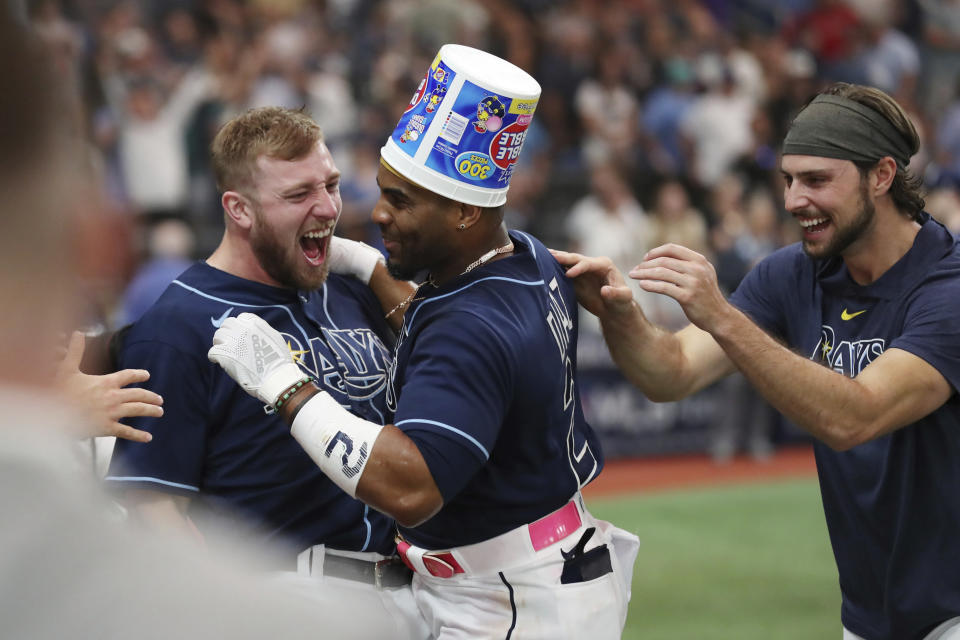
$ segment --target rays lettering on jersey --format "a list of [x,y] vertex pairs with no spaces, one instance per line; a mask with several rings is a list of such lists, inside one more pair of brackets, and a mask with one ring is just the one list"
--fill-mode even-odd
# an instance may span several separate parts
[[883,353],[885,346],[885,340],[881,338],[854,340],[843,340],[837,343],[835,330],[830,325],[822,325],[820,338],[809,359],[823,363],[835,371],[850,377],[855,377],[868,365]]
[[[310,338],[308,347],[304,347],[300,339],[289,333],[282,334],[299,364],[327,387],[341,390],[353,400],[363,400],[375,397],[386,389],[386,374],[391,362],[390,352],[375,333],[369,329],[352,329],[334,330],[323,328],[323,337]],[[334,352],[336,359],[329,358],[327,347]]]
[[569,426],[566,440],[570,463],[581,487],[589,481],[595,474],[598,466],[596,458],[590,448],[586,438],[575,430],[576,412],[572,410],[575,397],[574,366],[569,352],[574,324],[565,301],[560,293],[557,279],[553,277],[548,286],[548,294],[550,308],[545,319],[557,345],[564,368],[564,387],[563,410],[569,417]]

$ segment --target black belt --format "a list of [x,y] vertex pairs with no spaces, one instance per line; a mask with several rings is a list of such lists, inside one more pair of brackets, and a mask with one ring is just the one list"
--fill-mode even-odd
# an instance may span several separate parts
[[378,588],[391,588],[409,585],[412,580],[412,571],[405,566],[399,558],[394,557],[379,561],[370,561],[338,555],[326,552],[323,559],[323,576],[350,580],[374,585]]

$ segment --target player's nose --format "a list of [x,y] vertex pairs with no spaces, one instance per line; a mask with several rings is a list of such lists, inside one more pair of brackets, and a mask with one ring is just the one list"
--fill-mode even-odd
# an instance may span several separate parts
[[382,197],[378,199],[371,212],[371,221],[381,226],[384,226],[388,224],[392,221],[392,217],[389,212]]
[[795,181],[790,185],[784,186],[784,208],[789,212],[799,211],[809,207],[810,203],[801,186],[796,183],[799,181]]
[[338,217],[342,206],[341,200],[339,199],[338,194],[323,190],[317,197],[310,211],[311,215],[315,216],[322,219],[334,219]]

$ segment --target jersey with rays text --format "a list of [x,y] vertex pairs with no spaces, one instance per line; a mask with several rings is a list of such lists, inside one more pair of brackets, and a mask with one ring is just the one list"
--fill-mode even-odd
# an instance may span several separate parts
[[891,640],[922,637],[935,625],[960,613],[960,403],[956,392],[960,385],[960,249],[955,238],[941,225],[923,213],[922,225],[911,249],[874,283],[862,287],[854,282],[841,259],[812,262],[796,244],[772,254],[749,274],[730,300],[767,330],[785,341],[792,349],[847,377],[855,377],[888,349],[901,349],[919,357],[938,370],[955,391],[946,404],[927,416],[899,430],[841,452],[817,442],[815,446],[824,510],[840,578],[843,626],[861,637]]
[[289,427],[278,416],[265,414],[263,403],[249,395],[207,356],[214,332],[227,317],[250,311],[259,315],[282,334],[298,364],[342,405],[361,418],[384,424],[386,379],[393,339],[370,289],[353,279],[331,274],[319,291],[303,292],[269,286],[234,276],[199,262],[176,279],[152,308],[132,326],[124,340],[119,364],[124,368],[146,368],[152,376],[144,386],[164,396],[164,417],[132,419],[131,425],[154,434],[149,444],[118,441],[107,481],[119,489],[134,487],[192,496],[192,515],[200,522],[227,517],[232,527],[250,526],[245,535],[253,540],[266,539],[300,548],[322,543],[336,549],[390,552],[392,545],[392,520],[346,495],[329,481],[289,433]]
[[439,513],[415,529],[401,529],[412,544],[430,549],[451,548],[484,540],[535,520],[560,507],[601,471],[603,457],[595,434],[584,419],[576,383],[577,304],[571,284],[563,270],[540,242],[523,233],[511,233],[515,253],[462,275],[437,288],[429,284],[422,285],[406,315],[398,341],[388,394],[394,424],[412,439],[421,452],[445,501]]

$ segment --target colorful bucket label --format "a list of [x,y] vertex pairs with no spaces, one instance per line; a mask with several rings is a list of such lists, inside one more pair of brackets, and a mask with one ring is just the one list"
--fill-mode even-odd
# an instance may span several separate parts
[[467,81],[463,85],[425,162],[426,166],[446,176],[468,184],[494,189],[506,188],[518,157],[537,103],[535,99],[515,99],[495,93]]
[[455,161],[456,170],[461,177],[473,182],[480,182],[484,181],[491,176],[496,167],[489,156],[485,153],[471,152],[465,152],[458,155]]
[[425,74],[391,136],[397,145],[413,158],[419,148],[425,131],[429,128],[438,107],[444,98],[455,73],[441,61],[438,55]]
[[451,109],[440,122],[434,122],[442,102],[447,97],[457,74],[448,67],[438,54],[422,79],[392,135],[397,146],[412,158],[416,157],[427,132],[436,137],[424,162],[425,166],[445,176],[467,184],[493,189],[501,189],[507,186],[537,105],[538,99],[516,99],[496,93],[468,81],[463,82]]

